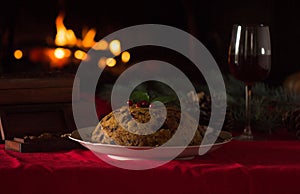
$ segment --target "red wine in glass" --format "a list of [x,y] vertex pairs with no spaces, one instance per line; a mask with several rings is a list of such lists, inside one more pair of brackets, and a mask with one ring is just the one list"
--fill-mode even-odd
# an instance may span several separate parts
[[245,58],[243,56],[240,60],[235,60],[235,55],[230,55],[229,58],[229,65],[231,74],[237,79],[249,84],[253,84],[256,82],[265,80],[269,74],[270,70],[271,55],[269,55],[249,56]]
[[253,140],[253,135],[250,122],[251,118],[251,110],[250,106],[252,93],[251,86],[257,82],[265,80],[268,76],[270,72],[271,66],[271,50],[270,37],[269,26],[264,25],[260,24],[242,24],[244,25],[235,24],[232,29],[231,41],[230,43],[228,57],[229,68],[232,75],[237,79],[245,83],[246,101],[245,105],[246,117],[246,124],[242,135],[237,138],[243,140]]

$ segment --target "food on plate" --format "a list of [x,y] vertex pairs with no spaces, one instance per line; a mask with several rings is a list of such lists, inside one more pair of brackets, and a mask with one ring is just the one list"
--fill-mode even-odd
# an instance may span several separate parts
[[[209,131],[207,126],[198,124],[195,119],[185,112],[181,112],[180,109],[173,107],[166,107],[166,118],[163,110],[158,108],[151,108],[152,114],[150,116],[149,107],[138,106],[132,103],[130,106],[125,106],[113,111],[101,119],[99,123],[92,133],[91,138],[91,142],[98,143],[128,146],[147,146],[154,147],[163,145],[167,142],[167,146],[187,146],[200,145],[207,130],[212,138],[215,133],[214,129]],[[220,134],[217,138],[217,142],[221,142],[231,138],[231,133],[222,130]],[[196,124],[198,126],[196,131],[194,133],[193,128]],[[185,126],[177,131],[179,125]],[[149,122],[150,119],[158,122]],[[193,136],[189,135],[193,132]]]

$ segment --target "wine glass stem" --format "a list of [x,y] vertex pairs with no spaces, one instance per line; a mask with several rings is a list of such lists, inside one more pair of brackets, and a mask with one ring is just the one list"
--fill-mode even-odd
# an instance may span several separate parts
[[251,103],[252,89],[252,85],[250,84],[246,84],[245,88],[246,96],[246,101],[245,105],[246,113],[246,125],[244,131],[244,135],[250,138],[254,137],[253,136],[251,128]]

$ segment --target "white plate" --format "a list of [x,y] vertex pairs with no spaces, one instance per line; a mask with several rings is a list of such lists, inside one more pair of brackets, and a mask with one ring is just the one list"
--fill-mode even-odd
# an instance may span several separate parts
[[[143,152],[136,152],[144,150],[144,151],[153,149],[153,147],[128,146],[113,145],[109,144],[94,143],[87,141],[91,128],[86,128],[81,131],[80,135],[85,136],[84,141],[80,138],[73,136],[69,136],[70,139],[78,142],[85,147],[97,154],[102,154],[106,155],[111,158],[119,160],[134,160],[157,159],[167,159],[174,158],[174,154],[177,155],[176,159],[191,159],[199,155],[199,149],[203,149],[211,147],[205,154],[213,151],[217,149],[223,145],[231,141],[231,139],[226,140],[226,141],[208,145],[187,146],[187,147],[180,146],[164,147],[162,146],[154,148],[158,151],[150,152],[146,156],[145,153],[141,154]],[[81,132],[84,131],[84,135],[83,132]]]

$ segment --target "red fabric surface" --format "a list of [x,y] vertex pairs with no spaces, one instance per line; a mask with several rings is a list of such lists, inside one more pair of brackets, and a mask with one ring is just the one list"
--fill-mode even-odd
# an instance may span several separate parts
[[214,151],[205,155],[189,160],[175,160],[159,167],[147,170],[126,170],[109,165],[100,159],[88,150],[81,149],[51,153],[22,153],[6,150],[4,148],[4,144],[0,145],[0,194],[18,193],[31,194],[55,194],[64,193],[81,194],[98,193],[109,194],[128,193],[133,194],[137,193],[150,194],[156,193],[187,194],[195,193],[218,194],[300,194],[299,182],[300,178],[300,141],[272,141],[244,142],[233,140]]

